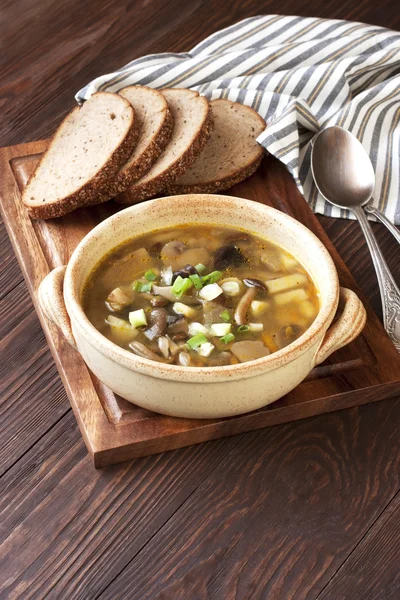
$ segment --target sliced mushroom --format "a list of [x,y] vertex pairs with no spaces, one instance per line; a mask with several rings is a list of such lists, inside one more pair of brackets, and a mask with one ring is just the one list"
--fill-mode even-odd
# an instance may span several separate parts
[[178,357],[178,364],[182,366],[191,366],[191,358],[189,353],[185,351],[181,351]]
[[141,248],[129,253],[121,259],[121,263],[129,262],[131,267],[131,263],[137,263],[138,267],[143,262],[147,262],[151,261],[151,256],[146,248]]
[[149,328],[144,331],[144,335],[151,341],[163,335],[167,327],[167,311],[163,308],[153,308],[147,317]]
[[160,253],[161,259],[164,264],[168,265],[183,253],[187,246],[182,242],[178,240],[174,240],[166,243],[162,248]]
[[179,352],[181,348],[180,347],[179,345],[172,340],[168,334],[164,337],[166,337],[169,343],[169,349],[172,355],[172,356],[176,356]]
[[168,338],[166,336],[162,336],[158,338],[158,346],[161,352],[165,359],[168,359],[169,356],[170,346]]
[[233,245],[228,245],[220,248],[215,252],[214,257],[214,268],[222,271],[230,267],[239,266],[245,263],[246,259],[239,248]]
[[206,264],[209,260],[209,251],[204,247],[189,248],[182,242],[178,240],[173,240],[164,245],[160,253],[161,261],[166,265],[171,265],[174,270],[178,270],[182,269],[187,265],[194,265],[200,263]]
[[214,300],[209,302],[205,301],[203,304],[204,326],[208,327],[215,323],[221,322],[220,314],[224,311],[224,304],[220,303],[219,300],[220,296]]
[[132,298],[125,292],[121,288],[117,287],[108,295],[107,299],[107,303],[110,309],[115,312],[119,312],[123,310],[132,304]]
[[249,278],[245,278],[244,280],[243,278],[243,283],[248,287],[253,287],[264,291],[268,291],[265,285],[258,279]]
[[261,358],[270,354],[270,350],[260,341],[253,341],[246,340],[242,341],[233,343],[230,349],[231,351],[236,357],[240,362],[245,362]]
[[172,284],[173,272],[171,265],[169,265],[164,267],[161,271],[160,275],[161,281],[165,286],[169,286]]
[[187,265],[195,265],[201,263],[207,265],[210,261],[210,255],[207,249],[203,247],[198,247],[185,250],[181,255],[177,257],[175,261],[171,263],[175,270],[183,269]]
[[153,293],[157,296],[161,296],[171,302],[175,302],[176,298],[174,294],[172,292],[172,286],[158,286],[153,284],[152,289]]
[[237,362],[231,353],[227,351],[223,351],[221,352],[215,353],[208,357],[207,362],[208,366],[222,366],[232,364],[233,360]]
[[180,332],[176,334],[174,334],[172,338],[174,342],[181,346],[182,345],[185,343],[189,336],[184,332]]
[[184,316],[180,314],[178,315],[168,315],[167,318],[167,324],[170,325],[174,323],[179,320],[183,319],[184,317]]
[[173,336],[176,334],[184,333],[186,336],[188,333],[188,323],[186,319],[183,316],[174,322],[168,325],[167,330],[168,335]]
[[159,295],[155,295],[157,296],[153,296],[150,300],[150,304],[154,307],[163,307],[167,305],[168,305],[169,301],[164,297]]
[[189,264],[186,264],[183,269],[174,272],[172,278],[172,283],[175,283],[174,282],[178,276],[182,277],[183,279],[187,278],[191,275],[197,274],[196,268]]
[[260,262],[274,273],[278,273],[282,268],[281,260],[279,256],[272,254],[271,252],[265,251],[260,254],[259,257]]
[[[155,295],[161,296],[165,298],[171,302],[175,302],[177,300],[176,296],[172,293],[172,286],[158,286],[153,284],[152,290]],[[182,303],[190,305],[195,304],[199,304],[199,300],[194,296],[186,295],[179,299]]]
[[163,358],[148,348],[140,342],[135,341],[128,344],[133,353],[141,357],[151,360],[159,362],[167,362]]
[[234,319],[237,325],[241,325],[245,324],[247,319],[247,313],[249,309],[251,303],[255,298],[257,294],[257,288],[253,287],[249,287],[240,300],[235,311],[234,315]]

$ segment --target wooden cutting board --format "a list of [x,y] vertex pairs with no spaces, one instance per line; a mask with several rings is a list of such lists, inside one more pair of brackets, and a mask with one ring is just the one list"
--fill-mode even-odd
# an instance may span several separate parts
[[380,400],[400,393],[400,358],[377,317],[371,309],[324,231],[296,187],[291,177],[282,165],[271,157],[267,157],[256,174],[246,181],[234,187],[226,193],[268,204],[298,219],[317,235],[329,250],[337,267],[341,284],[356,291],[364,302],[368,313],[367,324],[361,336],[348,346],[336,352],[323,364],[315,368],[306,380],[282,399],[256,412],[225,419],[213,420],[193,420],[173,418],[152,413],[129,403],[115,395],[90,372],[78,353],[67,343],[56,327],[45,318],[40,309],[37,299],[37,287],[49,271],[56,267],[67,263],[77,244],[94,226],[121,208],[114,202],[79,210],[59,219],[44,221],[31,221],[21,201],[21,193],[41,154],[47,146],[47,140],[0,149],[0,194],[2,215],[39,317],[87,447],[97,467],[264,427]]

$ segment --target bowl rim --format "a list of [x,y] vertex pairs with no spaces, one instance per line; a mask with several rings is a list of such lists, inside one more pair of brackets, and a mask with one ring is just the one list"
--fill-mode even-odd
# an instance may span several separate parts
[[[130,370],[161,379],[203,383],[213,383],[253,377],[268,370],[272,371],[292,361],[309,350],[320,339],[320,343],[315,349],[315,355],[323,339],[323,335],[330,325],[336,312],[339,300],[339,283],[337,271],[329,252],[315,234],[294,218],[270,206],[254,201],[231,196],[212,194],[184,194],[164,197],[131,206],[112,215],[100,223],[83,238],[74,251],[67,265],[64,282],[64,298],[67,311],[74,329],[78,328],[85,340],[103,355],[120,365]],[[165,207],[167,202],[176,204],[184,199],[186,205],[192,203],[199,209],[199,197],[206,198],[219,203],[219,208],[225,210],[234,203],[235,207],[271,215],[282,222],[285,227],[300,230],[312,240],[325,261],[332,287],[332,298],[321,307],[313,323],[299,338],[284,348],[259,359],[233,365],[206,367],[187,367],[156,362],[136,355],[110,341],[94,327],[83,311],[78,294],[76,277],[80,270],[79,262],[86,250],[87,245],[98,238],[125,215],[133,213],[145,213],[155,208],[161,203]],[[156,230],[168,227],[160,224]],[[101,260],[101,255],[93,266]]]

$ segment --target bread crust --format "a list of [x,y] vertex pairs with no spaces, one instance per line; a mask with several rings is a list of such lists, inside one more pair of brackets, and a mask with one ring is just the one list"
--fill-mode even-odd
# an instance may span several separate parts
[[[212,193],[222,191],[227,189],[249,177],[256,171],[261,162],[264,155],[264,150],[259,144],[256,155],[252,158],[249,157],[247,161],[238,168],[232,169],[232,173],[215,180],[193,183],[181,184],[177,181],[168,186],[166,191],[170,194],[195,193]],[[244,113],[247,112],[251,115],[252,119],[257,119],[261,127],[265,128],[266,124],[263,118],[253,109],[245,105],[241,105],[241,109]],[[235,103],[225,99],[217,99],[210,102],[212,107],[219,105],[226,106],[228,111]]]
[[[118,170],[130,156],[139,135],[138,122],[135,118],[133,109],[127,100],[121,97],[131,111],[131,124],[124,138],[121,143],[114,151],[98,173],[92,178],[71,194],[55,202],[35,206],[23,199],[29,194],[29,185],[35,178],[38,168],[46,158],[47,150],[43,155],[33,174],[29,179],[22,197],[30,216],[35,219],[48,219],[62,216],[80,207],[103,202],[110,198],[104,192],[108,183],[114,176]],[[76,106],[72,110],[64,119],[52,138],[49,147],[53,144],[56,136],[72,113],[80,110],[80,106]],[[112,94],[109,92],[98,92],[94,95],[105,94]]]
[[213,128],[213,119],[211,105],[205,97],[201,97],[208,106],[208,109],[206,117],[191,145],[179,159],[169,168],[155,179],[148,182],[140,183],[135,184],[133,189],[128,189],[115,198],[117,202],[123,204],[134,204],[146,199],[156,196],[160,192],[164,190],[181,176],[194,162],[204,148],[211,135]]
[[259,157],[236,172],[231,176],[225,177],[220,180],[203,184],[181,185],[173,184],[167,188],[167,192],[172,195],[195,193],[212,193],[226,190],[243,181],[252,175],[258,168],[263,158],[263,152]]
[[173,118],[168,106],[166,106],[165,115],[165,119],[157,135],[142,154],[139,159],[130,165],[125,169],[121,169],[114,180],[110,182],[107,188],[108,198],[115,196],[122,193],[147,173],[156,161],[166,146],[170,139],[173,128]]

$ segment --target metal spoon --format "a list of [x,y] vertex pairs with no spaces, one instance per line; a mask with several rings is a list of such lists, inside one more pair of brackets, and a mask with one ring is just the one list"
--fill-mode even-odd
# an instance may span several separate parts
[[400,353],[400,292],[388,268],[364,211],[362,207],[379,217],[400,242],[400,234],[390,222],[374,208],[366,205],[370,202],[375,184],[375,176],[371,162],[362,145],[354,135],[340,127],[334,126],[321,131],[312,142],[311,167],[315,183],[322,196],[329,202],[338,207],[351,210],[358,220],[366,239],[377,275],[382,303],[384,327],[396,348]]

